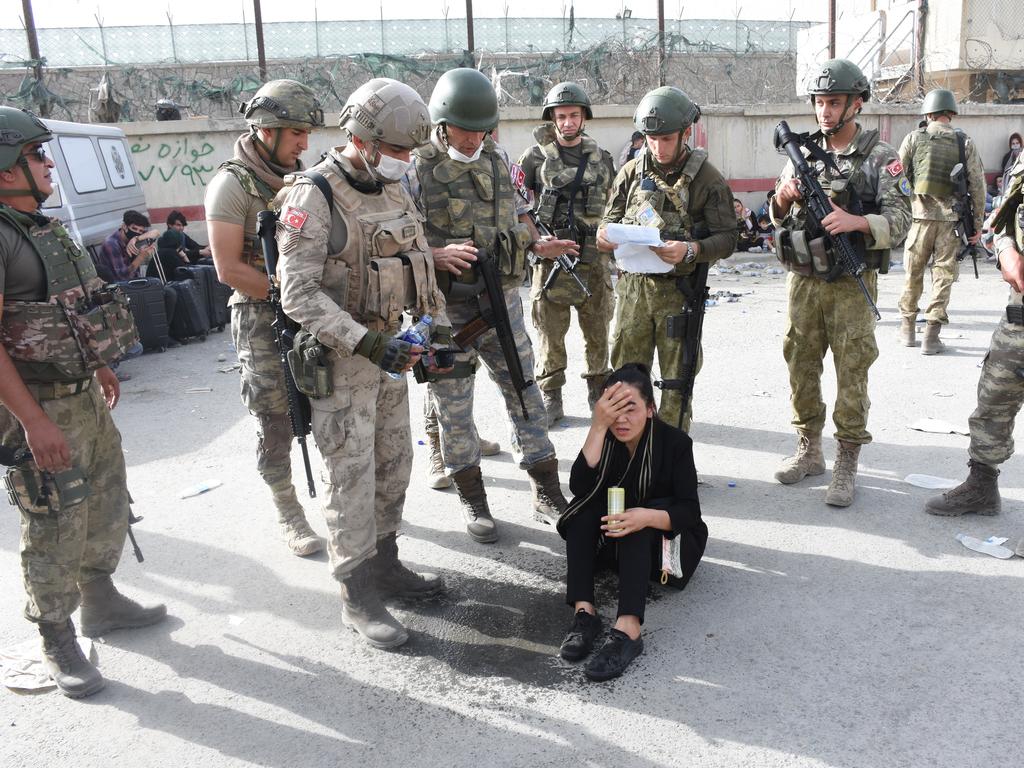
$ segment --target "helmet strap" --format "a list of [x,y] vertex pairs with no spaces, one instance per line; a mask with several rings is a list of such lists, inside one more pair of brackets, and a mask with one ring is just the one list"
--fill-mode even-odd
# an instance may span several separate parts
[[278,159],[276,155],[278,149],[280,145],[282,128],[270,128],[274,133],[273,147],[269,147],[260,137],[258,126],[253,125],[251,128],[251,135],[253,142],[267,153],[269,162],[277,167],[283,165]]
[[823,132],[824,136],[831,137],[838,133],[850,120],[846,116],[855,97],[855,94],[846,94],[846,102],[839,121],[833,128]]
[[28,163],[28,158],[23,154],[19,154],[16,164],[21,169],[29,187],[27,190],[5,190],[5,195],[30,194],[36,201],[40,205],[49,197],[41,191],[35,181]]

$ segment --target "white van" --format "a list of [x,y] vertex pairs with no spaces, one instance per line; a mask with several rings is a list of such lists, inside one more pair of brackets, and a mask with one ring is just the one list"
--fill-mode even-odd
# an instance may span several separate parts
[[43,119],[54,137],[45,147],[56,166],[52,172],[54,192],[41,206],[44,214],[60,219],[80,244],[95,253],[107,237],[121,225],[124,211],[132,209],[148,216],[144,193],[123,131],[115,126],[77,123]]

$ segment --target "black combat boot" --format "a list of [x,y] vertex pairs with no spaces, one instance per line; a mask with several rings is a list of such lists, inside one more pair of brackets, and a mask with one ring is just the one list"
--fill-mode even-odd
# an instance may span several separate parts
[[451,476],[458,492],[468,535],[474,540],[480,543],[492,543],[498,540],[498,534],[496,524],[490,512],[479,466],[474,466],[456,472]]
[[441,576],[433,573],[418,574],[406,567],[399,559],[396,533],[392,532],[379,538],[377,542],[377,554],[370,561],[378,594],[383,598],[398,597],[415,599],[432,597],[445,591],[445,585]]
[[567,508],[567,502],[562,493],[558,473],[558,463],[556,457],[550,457],[527,468],[533,493],[534,520],[554,525]]
[[381,600],[374,583],[374,576],[371,560],[362,562],[352,571],[341,578],[341,592],[343,604],[342,622],[362,636],[365,641],[375,647],[383,649],[395,648],[405,643],[408,639],[408,633],[401,623],[390,614]]
[[38,628],[42,638],[43,662],[61,693],[71,698],[82,698],[100,691],[105,685],[105,681],[98,669],[85,657],[78,644],[73,623],[69,619],[62,623],[39,623]]
[[166,605],[160,604],[149,607],[144,607],[119,593],[113,584],[109,575],[79,585],[81,596],[81,629],[83,635],[91,638],[99,637],[116,630],[145,627],[162,621],[167,616]]

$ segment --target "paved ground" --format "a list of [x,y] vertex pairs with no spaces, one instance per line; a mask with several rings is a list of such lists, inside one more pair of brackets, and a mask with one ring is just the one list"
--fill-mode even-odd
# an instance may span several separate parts
[[[0,764],[7,766],[329,766],[820,766],[998,766],[1018,763],[1021,717],[1024,560],[1001,561],[968,551],[954,539],[955,533],[1024,535],[1024,476],[1019,458],[1008,463],[1000,480],[1006,504],[1000,518],[936,519],[921,513],[928,492],[902,482],[914,471],[959,479],[966,472],[966,437],[911,432],[906,425],[925,416],[964,425],[974,405],[979,363],[1004,302],[1005,289],[991,266],[979,282],[967,275],[955,287],[950,352],[930,359],[893,343],[901,272],[882,280],[881,356],[871,375],[873,444],[864,449],[858,500],[848,511],[825,507],[822,494],[829,475],[786,488],[771,480],[777,461],[792,449],[786,369],[780,351],[786,321],[783,277],[712,276],[712,288],[745,293],[738,301],[709,308],[705,329],[705,368],[697,382],[695,436],[703,510],[711,532],[706,558],[686,591],[658,594],[648,612],[645,654],[622,680],[593,685],[555,655],[570,616],[562,602],[563,546],[556,534],[528,517],[528,480],[507,452],[483,463],[502,538],[496,546],[475,545],[462,533],[455,494],[432,491],[423,483],[426,450],[418,444],[401,548],[408,561],[443,571],[452,588],[447,600],[398,609],[415,634],[400,653],[373,652],[340,625],[338,591],[323,559],[301,560],[287,554],[253,465],[253,424],[238,404],[236,375],[218,372],[218,353],[231,357],[228,334],[125,364],[133,375],[115,415],[123,433],[145,564],[125,554],[117,581],[134,596],[167,602],[172,618],[159,627],[112,635],[98,647],[108,689],[85,702],[0,692]],[[5,506],[0,522],[0,648],[33,637],[21,614],[16,514]],[[585,433],[585,388],[574,378],[566,394],[568,418],[552,435],[566,476]],[[493,385],[480,381],[478,421],[482,434],[509,444]],[[209,478],[224,485],[198,498],[179,500],[180,489]],[[315,527],[325,529],[314,502],[309,504]],[[419,414],[421,391],[413,386],[413,414]],[[835,390],[826,369],[827,401]],[[414,440],[424,437],[414,417]]]

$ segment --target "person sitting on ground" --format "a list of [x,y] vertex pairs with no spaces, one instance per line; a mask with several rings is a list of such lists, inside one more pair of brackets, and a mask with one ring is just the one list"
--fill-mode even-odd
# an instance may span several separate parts
[[761,246],[764,251],[769,252],[774,250],[774,230],[771,224],[770,217],[766,214],[758,217],[757,222],[757,231],[761,241]]
[[760,250],[762,239],[758,233],[756,220],[753,214],[737,197],[733,201],[734,210],[736,214],[738,235],[736,251],[747,251],[754,248]]
[[123,224],[106,239],[97,258],[97,267],[113,281],[126,281],[141,277],[140,269],[152,256],[156,250],[156,241],[159,236],[159,231],[150,228],[150,221],[146,216],[134,210],[128,210],[123,215]]
[[204,246],[189,237],[184,231],[188,224],[187,219],[181,211],[173,209],[166,219],[167,229],[160,237],[157,244],[159,250],[172,249],[176,252],[182,252],[185,259],[191,264],[200,263],[202,259],[212,256],[209,245]]
[[[641,634],[649,578],[654,578],[682,589],[696,569],[705,549],[708,531],[702,519],[690,436],[657,418],[649,368],[639,363],[628,363],[610,375],[594,408],[591,426],[582,449],[571,470],[570,488],[575,496],[556,526],[566,543],[568,573],[566,599],[575,612],[574,622],[560,648],[560,656],[569,661],[580,661],[590,653],[603,625],[595,609],[594,576],[599,568],[616,567],[619,575],[617,619],[608,639],[584,668],[591,680],[606,680],[619,676],[643,649]],[[624,511],[611,516],[607,511],[608,488],[624,488]],[[663,562],[663,549],[674,550],[668,562]],[[677,538],[678,548],[663,545]]]

